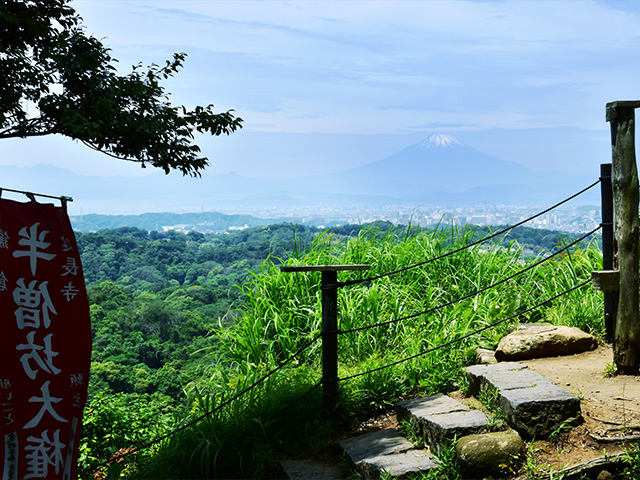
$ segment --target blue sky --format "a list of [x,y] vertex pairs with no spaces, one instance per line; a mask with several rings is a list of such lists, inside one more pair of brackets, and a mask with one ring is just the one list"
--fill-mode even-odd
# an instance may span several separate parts
[[[605,120],[605,104],[612,100],[639,99],[640,1],[597,1],[277,1],[77,0],[71,3],[83,18],[87,32],[103,40],[126,73],[134,63],[163,63],[175,51],[189,54],[184,69],[166,85],[174,102],[189,105],[214,103],[221,110],[232,108],[245,120],[245,129],[229,137],[201,137],[197,140],[212,163],[209,173],[234,171],[247,176],[285,178],[311,173],[332,172],[378,160],[434,133],[447,133],[486,153],[540,170],[558,170],[598,174],[598,164],[610,161],[609,128]],[[152,173],[134,164],[113,160],[63,138],[51,138],[0,141],[0,165],[50,163],[82,173],[131,176]]]

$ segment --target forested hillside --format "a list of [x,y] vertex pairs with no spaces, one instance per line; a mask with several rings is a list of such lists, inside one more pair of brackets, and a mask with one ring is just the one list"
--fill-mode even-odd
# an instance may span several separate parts
[[196,232],[185,234],[170,231],[165,234],[128,227],[88,234],[77,233],[77,242],[81,253],[90,300],[94,343],[91,392],[103,391],[107,388],[115,392],[134,393],[163,393],[175,400],[181,396],[182,386],[188,383],[201,349],[212,347],[207,337],[212,330],[223,327],[232,321],[234,309],[238,307],[241,295],[239,287],[251,272],[268,257],[286,258],[292,250],[309,244],[315,234],[307,228],[281,224],[251,229],[231,235],[206,235]]
[[[286,308],[283,303],[266,323],[253,317],[263,301],[272,301],[270,293],[260,293],[261,277],[273,278],[273,269],[283,262],[296,261],[309,262],[360,261],[375,264],[384,260],[386,253],[378,249],[390,249],[433,236],[438,239],[438,249],[445,249],[486,236],[490,231],[487,227],[460,231],[445,227],[434,233],[383,222],[372,226],[347,225],[327,231],[289,224],[280,224],[251,228],[230,234],[210,234],[148,231],[130,227],[76,234],[89,293],[94,338],[89,402],[83,435],[82,460],[84,466],[95,465],[118,450],[143,443],[188,415],[189,409],[197,408],[195,391],[225,371],[233,384],[231,371],[271,363],[263,358],[265,348],[278,358],[285,358],[293,347],[308,337],[310,324],[317,324],[319,315],[301,304],[303,296],[317,296],[317,279],[290,277],[290,281],[308,285],[310,290],[283,293],[278,301],[298,305],[305,313],[304,322],[277,340],[267,338]],[[552,249],[571,238],[556,232],[519,228],[506,237],[500,236],[492,244],[510,252],[506,257],[523,259],[523,248],[530,252]],[[356,243],[367,258],[344,259],[334,256]],[[391,262],[398,264],[423,260],[427,252],[414,252],[410,255],[402,252]],[[526,302],[510,295],[508,305],[496,306],[497,311],[508,311]]]

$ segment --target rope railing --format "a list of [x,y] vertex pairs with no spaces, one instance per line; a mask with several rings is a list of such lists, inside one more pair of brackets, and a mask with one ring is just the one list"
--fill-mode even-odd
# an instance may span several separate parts
[[543,301],[529,308],[508,317],[492,323],[460,337],[435,347],[431,348],[419,353],[386,365],[338,379],[338,381],[345,381],[372,373],[388,368],[392,367],[405,362],[452,345],[475,335],[489,329],[494,328],[499,325],[522,315],[530,312],[556,299],[582,287],[592,282],[588,280]]
[[325,289],[346,287],[363,283],[370,284],[370,282],[389,276],[404,272],[439,260],[473,247],[508,232],[513,229],[531,221],[559,207],[586,192],[600,183],[601,178],[578,192],[546,209],[541,211],[534,215],[494,233],[476,241],[440,255],[424,261],[392,271],[366,278],[341,282],[337,282],[336,284],[323,286]]
[[[115,454],[108,460],[79,472],[81,474],[98,470],[122,459],[152,447],[205,419],[238,399],[264,382],[310,348],[314,343],[320,339],[321,335],[317,334],[316,336],[281,364],[267,373],[232,397],[223,402],[211,410],[202,414],[194,419],[184,422],[172,431],[142,445],[121,453],[119,452]],[[301,398],[317,388],[322,383],[320,382],[299,398]]]
[[353,333],[379,327],[385,326],[431,313],[471,298],[479,294],[494,288],[513,279],[522,274],[556,257],[587,238],[602,228],[602,226],[598,226],[590,232],[575,240],[561,249],[546,257],[526,267],[511,275],[492,284],[456,299],[420,312],[399,318],[379,323],[355,328],[347,330],[337,330],[337,334],[344,334]]
[[[558,207],[582,194],[600,183],[603,179],[600,178],[584,189],[546,209],[514,225],[503,229],[477,241],[468,244],[439,256],[410,266],[372,277],[344,282],[338,282],[336,274],[337,268],[347,270],[346,265],[306,266],[295,267],[298,270],[286,270],[282,266],[281,271],[319,271],[324,268],[321,286],[323,311],[322,318],[323,356],[322,364],[323,372],[323,389],[325,409],[330,412],[334,411],[338,401],[338,333],[346,333],[362,329],[373,328],[380,325],[365,327],[342,332],[338,331],[337,316],[337,289],[345,286],[366,283],[368,287],[371,281],[433,262],[475,246],[536,218]],[[411,318],[425,314],[425,312],[420,312],[407,318]],[[593,234],[598,229],[595,229],[586,236]],[[476,295],[480,292],[474,292],[471,296]],[[483,291],[494,286],[491,286],[481,290]],[[562,253],[557,251],[555,255]],[[503,284],[505,280],[498,283]],[[365,265],[358,265],[359,268]],[[585,237],[577,241],[582,241]],[[387,324],[392,321],[382,323]]]
[[[494,288],[524,273],[553,258],[572,247],[602,228],[602,224],[600,226],[545,258],[493,284],[457,299],[421,312],[404,317],[368,326],[347,330],[325,331],[317,335],[285,361],[233,396],[210,410],[190,420],[184,422],[172,431],[142,445],[121,453],[114,454],[109,460],[82,470],[81,474],[98,470],[131,455],[150,448],[196,424],[227,406],[260,385],[306,351],[325,334],[346,334],[387,325],[430,313],[470,298],[490,289]],[[573,195],[540,212],[517,223],[469,244],[428,260],[386,273],[363,279],[334,283],[321,286],[323,290],[335,289],[356,284],[366,283],[428,264],[473,247],[498,236],[535,219],[566,203],[597,185],[602,180],[597,181]],[[299,397],[304,397],[329,381],[345,381],[388,368],[450,346],[538,308],[589,283],[585,281],[534,306],[445,343],[416,354],[380,367],[341,378],[330,379],[324,378]]]

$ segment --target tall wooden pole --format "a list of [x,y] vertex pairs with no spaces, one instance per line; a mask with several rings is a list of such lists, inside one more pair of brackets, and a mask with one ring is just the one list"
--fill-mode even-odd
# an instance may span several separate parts
[[640,107],[640,101],[618,101],[607,104],[606,117],[611,127],[612,153],[612,180],[614,211],[614,260],[620,275],[620,285],[614,342],[614,362],[619,372],[628,375],[638,375],[640,367],[640,303],[638,273],[640,262],[640,243],[638,209],[639,203],[639,188],[635,149],[635,108]]

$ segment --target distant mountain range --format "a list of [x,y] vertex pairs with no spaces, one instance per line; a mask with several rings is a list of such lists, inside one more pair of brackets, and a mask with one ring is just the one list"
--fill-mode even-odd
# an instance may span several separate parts
[[[201,179],[184,178],[176,174],[166,175],[159,172],[137,178],[84,176],[49,165],[30,167],[0,166],[0,187],[58,195],[72,196],[75,200],[70,209],[73,213],[136,214],[147,212],[178,212],[240,207],[269,207],[280,209],[317,205],[330,206],[430,205],[447,207],[480,205],[488,203],[503,205],[529,205],[554,202],[572,194],[596,180],[596,175],[573,175],[562,172],[541,172],[532,170],[518,163],[497,159],[460,142],[451,136],[436,134],[383,159],[338,173],[285,180],[272,180],[243,177],[235,173],[216,175],[203,174]],[[600,199],[597,189],[592,189],[589,194],[576,200],[580,204],[598,204]]]

